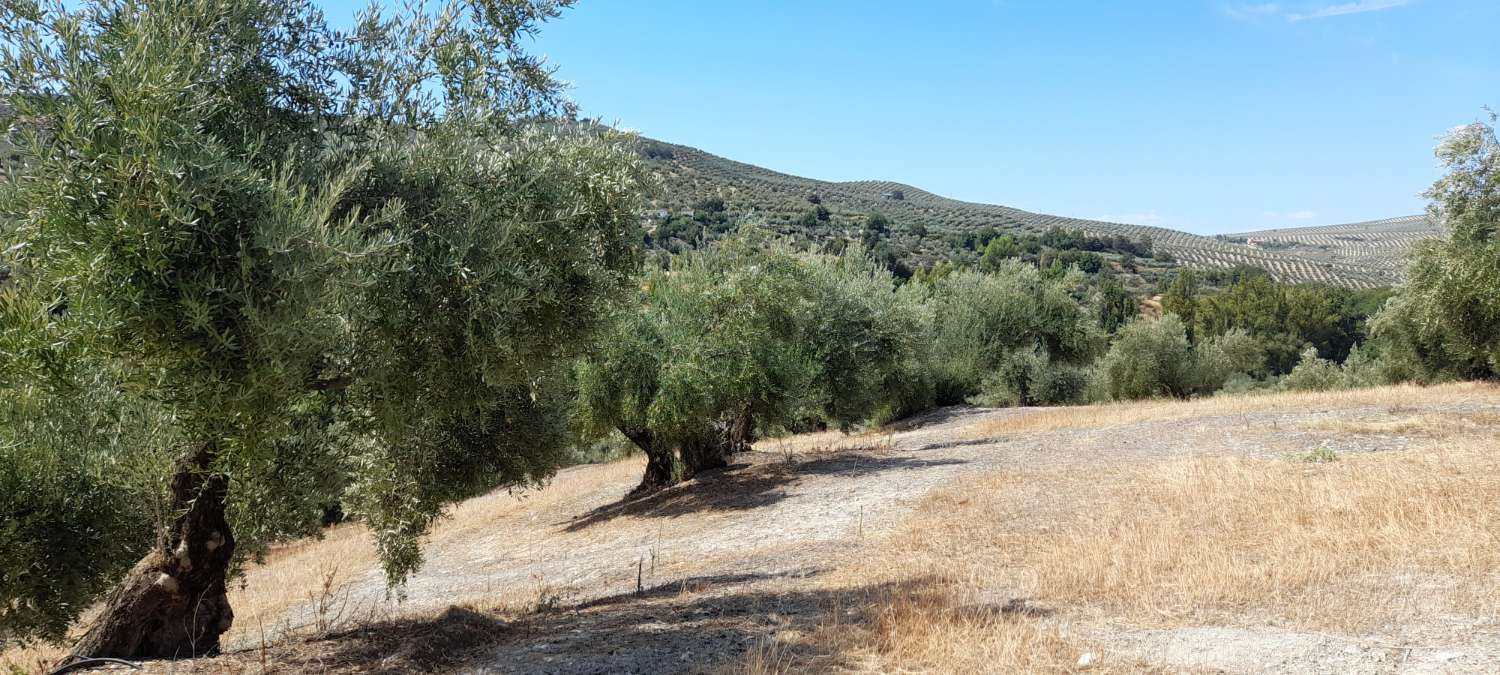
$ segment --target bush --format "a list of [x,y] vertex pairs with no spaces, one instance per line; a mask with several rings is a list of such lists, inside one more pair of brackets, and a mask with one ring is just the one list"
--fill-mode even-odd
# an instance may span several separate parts
[[1170,314],[1159,320],[1137,320],[1127,325],[1121,330],[1107,353],[1096,365],[1093,375],[1095,394],[1111,400],[1128,400],[1172,396],[1185,398],[1192,390],[1189,381],[1191,374],[1191,350],[1182,321]]
[[1018,351],[1044,353],[1049,361],[1070,365],[1085,365],[1098,351],[1103,336],[1082,305],[1071,295],[1065,281],[1045,278],[1037,268],[1014,260],[1003,262],[992,275],[963,270],[946,275],[934,282],[929,302],[932,310],[931,360],[937,403],[944,404],[958,403],[980,392],[985,379],[1000,368]]
[[1265,352],[1260,342],[1242,330],[1236,329],[1222,335],[1210,337],[1192,348],[1191,394],[1208,394],[1219,390],[1234,376],[1254,376],[1263,370],[1265,363]]
[[983,379],[979,394],[969,399],[972,403],[988,406],[1066,405],[1083,402],[1088,379],[1081,368],[1052,362],[1046,353],[1039,349],[1013,351],[998,369]]
[[1319,357],[1315,348],[1309,346],[1302,354],[1301,362],[1281,381],[1283,388],[1295,391],[1326,391],[1345,388],[1345,380],[1338,364],[1326,359]]

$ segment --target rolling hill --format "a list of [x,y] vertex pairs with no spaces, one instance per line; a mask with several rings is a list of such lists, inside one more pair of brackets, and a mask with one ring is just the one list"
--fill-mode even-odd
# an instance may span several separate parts
[[[660,183],[654,206],[662,213],[681,213],[708,198],[722,199],[730,220],[756,219],[779,231],[826,239],[856,235],[869,214],[881,213],[895,225],[889,237],[893,248],[919,263],[964,256],[953,241],[987,226],[1004,233],[1040,233],[1050,228],[1079,229],[1096,236],[1125,236],[1137,241],[1149,239],[1157,251],[1163,251],[1180,264],[1202,269],[1226,269],[1242,266],[1259,267],[1283,282],[1321,282],[1358,289],[1393,285],[1399,278],[1399,258],[1417,241],[1440,234],[1439,228],[1422,215],[1367,222],[1205,237],[1172,229],[1039,214],[1010,207],[953,200],[904,184],[885,181],[831,182],[799,177],[719,157],[691,147],[642,138],[642,148]],[[798,220],[818,205],[828,209],[831,217],[811,230]]]

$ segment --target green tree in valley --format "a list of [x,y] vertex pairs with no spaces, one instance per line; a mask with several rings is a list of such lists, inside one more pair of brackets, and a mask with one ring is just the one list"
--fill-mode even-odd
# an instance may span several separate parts
[[[1062,365],[1084,365],[1098,354],[1102,335],[1079,301],[1070,293],[1068,278],[1050,278],[1033,266],[1011,259],[989,274],[961,270],[940,277],[932,284],[927,301],[932,313],[931,362],[939,404],[958,403],[980,392],[983,382],[1018,352],[1039,352],[1047,362]],[[1014,372],[1036,372],[1029,367]]]

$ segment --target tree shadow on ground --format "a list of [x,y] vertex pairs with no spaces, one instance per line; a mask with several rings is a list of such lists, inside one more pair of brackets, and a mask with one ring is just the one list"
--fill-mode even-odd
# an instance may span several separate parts
[[[864,620],[851,614],[852,608],[866,606],[869,600],[901,593],[921,593],[930,580],[872,585],[851,589],[777,591],[778,581],[791,576],[816,576],[824,571],[812,570],[786,574],[743,574],[696,577],[668,583],[639,593],[626,593],[516,618],[456,606],[427,619],[383,622],[306,643],[276,649],[270,658],[269,672],[454,672],[583,674],[588,673],[665,673],[698,672],[740,658],[781,631],[811,632],[839,613],[839,621]],[[252,649],[203,666],[218,670],[257,670],[257,656]],[[819,661],[837,666],[840,654],[818,655]]]
[[900,432],[938,424],[979,414],[986,413],[985,409],[967,405],[961,404],[940,407],[916,413],[910,416],[890,422],[883,427],[882,431]]
[[692,481],[639,497],[628,497],[596,508],[572,520],[564,529],[569,532],[577,532],[622,516],[669,518],[703,511],[745,511],[769,506],[789,497],[786,489],[808,476],[856,477],[894,470],[906,470],[966,463],[961,460],[927,460],[904,456],[879,456],[846,451],[817,456],[811,459],[788,461],[748,461],[698,475]]
[[[804,569],[778,573],[745,573],[691,577],[662,584],[636,593],[623,593],[520,616],[456,606],[427,617],[378,622],[318,639],[283,645],[264,651],[251,649],[184,664],[183,672],[336,673],[480,672],[491,673],[699,673],[736,662],[782,633],[807,634],[834,624],[845,630],[874,621],[882,606],[895,598],[919,598],[944,585],[937,577],[843,587],[826,587],[815,582],[828,569]],[[966,605],[949,610],[961,617],[1031,620],[1051,613],[1022,598],[995,603]],[[779,643],[783,654],[825,671],[854,667],[856,657],[836,651],[820,652],[814,641],[801,640],[794,644]],[[806,589],[808,577],[814,579],[815,589]]]

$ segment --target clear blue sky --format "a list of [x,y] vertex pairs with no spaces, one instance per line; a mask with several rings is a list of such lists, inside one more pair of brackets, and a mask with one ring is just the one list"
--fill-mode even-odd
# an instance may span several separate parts
[[[1421,212],[1421,192],[1438,174],[1430,149],[1444,129],[1479,118],[1485,105],[1500,107],[1500,3],[1495,0],[1294,0],[1273,4],[1208,0],[1107,2],[963,0],[935,3],[844,0],[765,2],[584,0],[541,33],[533,46],[559,69],[585,114],[661,139],[793,174],[829,180],[886,179],[904,182],[947,196],[1065,215],[1152,224],[1208,233],[1372,219]],[[330,19],[352,12],[349,0],[328,0]]]

